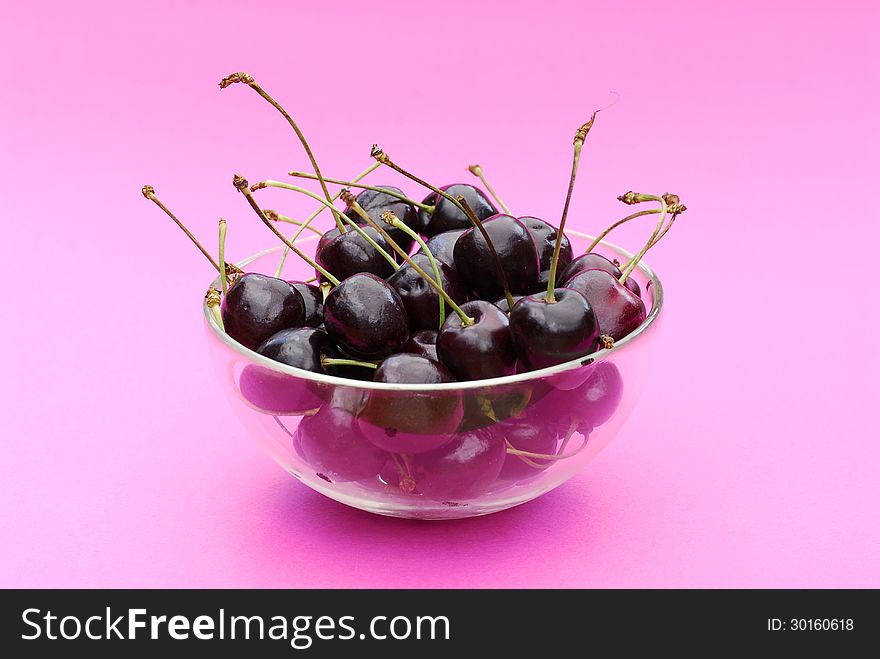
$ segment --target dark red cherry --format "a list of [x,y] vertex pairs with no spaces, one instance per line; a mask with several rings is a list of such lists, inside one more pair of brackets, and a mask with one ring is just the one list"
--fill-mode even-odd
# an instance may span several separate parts
[[[504,311],[509,313],[509,306],[506,297],[503,296],[493,301],[493,304],[498,307]],[[520,299],[521,299],[527,296],[526,294],[512,294],[511,297],[515,305]]]
[[[601,255],[596,253],[587,253],[579,256],[571,261],[565,269],[559,268],[560,274],[558,281],[560,286],[566,286],[567,281],[583,271],[594,269],[604,270],[612,274],[615,278],[619,278],[622,273],[619,267],[613,262]],[[641,296],[639,284],[631,277],[628,277],[624,285],[638,296]]]
[[576,392],[578,399],[576,407],[581,418],[580,428],[595,428],[607,422],[617,409],[622,398],[624,384],[619,369],[609,361],[601,361],[594,366],[591,376]]
[[426,245],[436,260],[444,263],[454,268],[455,264],[453,252],[455,243],[460,235],[464,233],[464,229],[447,231],[436,235],[426,241]]
[[303,417],[296,432],[295,443],[297,451],[314,470],[319,477],[330,482],[344,482],[360,480],[376,476],[384,466],[389,455],[366,440],[359,431],[354,417],[348,410],[326,404],[315,415]]
[[[436,209],[431,213],[421,210],[419,214],[420,227],[423,235],[432,236],[455,229],[466,229],[473,226],[467,216],[452,202],[436,193],[432,193],[426,197],[423,203],[433,205]],[[454,184],[439,188],[454,198],[462,196],[480,220],[484,220],[499,212],[480,189],[468,184]]]
[[[316,251],[316,262],[340,280],[344,280],[357,273],[366,272],[385,278],[394,272],[394,267],[368,242],[356,231],[349,226],[346,233],[341,233],[337,227],[328,231],[320,238]],[[391,250],[382,236],[371,226],[363,226],[363,232],[368,235],[381,247],[390,254]],[[319,272],[319,279],[324,280]]]
[[436,345],[439,332],[432,330],[422,330],[413,333],[403,347],[403,351],[425,357],[439,362]]
[[[538,252],[540,273],[538,279],[538,286],[533,292],[538,292],[542,289],[546,291],[548,285],[550,268],[558,233],[557,228],[538,218],[528,216],[517,218],[526,226],[533,238]],[[567,236],[563,235],[558,260],[557,272],[561,272],[571,261],[573,257],[573,252],[571,244]]]
[[221,312],[226,333],[241,344],[254,350],[259,344],[280,330],[302,325],[305,317],[305,306],[301,294],[289,283],[283,280],[259,274],[248,273],[239,277],[228,290],[222,301]]
[[555,302],[548,302],[543,294],[531,295],[521,299],[510,314],[510,329],[520,358],[534,370],[569,361],[593,353],[598,347],[599,330],[594,313],[586,299],[577,291],[558,287],[555,291]]
[[[536,289],[539,273],[538,253],[531,234],[523,223],[508,215],[498,214],[484,221],[483,225],[495,248],[513,293],[531,293]],[[457,270],[463,280],[480,298],[488,300],[498,299],[503,293],[495,261],[481,232],[474,227],[465,231],[457,240],[454,247],[454,258]]]
[[595,315],[600,334],[607,334],[616,341],[622,339],[638,327],[646,318],[646,308],[641,299],[630,290],[620,283],[614,275],[604,270],[587,270],[576,275],[567,281],[566,287],[582,294],[587,300]]
[[503,439],[491,431],[483,429],[455,435],[453,441],[434,451],[412,456],[411,461],[411,475],[419,492],[431,499],[442,501],[475,497],[485,492],[497,478],[504,464],[506,451]]
[[370,273],[360,273],[347,278],[331,290],[324,304],[324,318],[326,331],[336,343],[350,354],[360,359],[378,359],[398,351],[409,335],[407,314],[400,296],[387,282]]
[[327,332],[321,329],[305,327],[282,330],[273,335],[261,344],[256,351],[268,358],[290,366],[317,373],[322,373],[321,355],[334,349],[332,342]]
[[[381,219],[384,211],[392,211],[398,219],[415,231],[419,231],[419,221],[417,209],[413,206],[391,195],[371,190],[365,190],[356,196],[357,203],[367,214],[371,219],[380,224],[396,243],[409,253],[414,241],[407,233],[386,223]],[[360,225],[367,224],[361,216],[351,209],[347,209],[344,214]],[[402,194],[399,188],[392,186],[375,186],[383,189]]]
[[254,364],[249,364],[243,369],[239,379],[239,389],[246,402],[259,411],[275,415],[300,415],[320,407],[324,402],[320,384],[307,381],[298,376],[285,374]]
[[316,286],[297,281],[288,282],[300,293],[303,298],[304,304],[304,317],[303,325],[311,327],[317,327],[323,323],[323,295],[320,289]]
[[441,362],[461,380],[475,380],[505,376],[515,372],[516,362],[516,355],[507,316],[502,310],[487,301],[475,300],[461,305],[461,309],[476,322],[470,325],[464,325],[460,317],[453,313],[448,316],[437,339],[437,350]]
[[[439,325],[439,294],[410,264],[405,264],[386,280],[397,291],[403,301],[412,330],[427,329],[437,329]],[[457,273],[443,262],[437,262],[441,286],[457,304],[462,304],[467,298],[467,293]],[[423,254],[416,254],[411,258],[416,264],[432,277],[434,276],[433,268],[427,256]],[[448,308],[445,313],[452,313]]]
[[[418,454],[436,449],[450,441],[462,418],[462,404],[459,392],[454,391],[371,391],[365,407],[358,419],[359,429],[370,442],[387,451],[397,453]],[[409,353],[399,353],[386,358],[375,372],[374,378],[376,382],[403,384],[438,384],[456,381],[453,374],[436,361]]]

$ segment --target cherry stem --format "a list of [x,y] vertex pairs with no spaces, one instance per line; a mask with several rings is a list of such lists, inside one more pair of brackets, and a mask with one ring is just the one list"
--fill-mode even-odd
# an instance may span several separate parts
[[[289,242],[295,243],[299,237],[306,228],[311,228],[311,222],[328,207],[323,203],[300,227],[293,235]],[[378,162],[373,164],[355,177],[352,181],[359,181],[382,165]],[[276,277],[280,277],[285,262],[290,249],[285,247],[278,267],[276,271]],[[343,190],[339,190],[333,197],[331,201],[338,199]]]
[[[220,268],[220,272],[226,272],[225,251],[225,245],[227,229],[227,224],[225,219],[221,218],[219,221],[219,256],[218,254]],[[227,292],[227,277],[221,276],[222,289],[222,293],[224,297]]]
[[623,224],[639,217],[651,214],[660,213],[660,209],[652,209],[648,210],[645,210],[634,213],[614,223],[598,235],[588,247],[585,252],[585,254],[590,254],[600,242],[612,231]]
[[[218,84],[222,90],[235,83],[245,83],[282,114],[289,124],[293,128],[309,159],[324,193],[326,201],[331,203],[331,197],[325,181],[322,176],[316,160],[304,135],[292,118],[277,101],[272,98],[253,78],[250,74],[243,72],[237,72],[226,77]],[[334,216],[340,231],[345,232],[340,212],[334,208]]]
[[566,459],[573,457],[579,453],[587,444],[586,440],[575,450],[571,453],[567,454],[542,454],[516,449],[505,437],[506,451],[509,454],[532,459],[554,461]]
[[371,237],[364,231],[359,224],[347,216],[343,216],[348,224],[376,250],[381,255],[390,263],[395,271],[401,267],[399,263]]
[[[276,187],[290,190],[304,194],[314,199],[320,203],[333,208],[332,204],[326,201],[314,193],[304,188],[286,183],[270,180],[255,183],[250,189],[254,191],[268,187]],[[343,219],[349,225],[380,253],[395,269],[399,268],[399,264],[351,219],[342,214]]]
[[490,194],[495,200],[506,214],[510,214],[510,210],[499,197],[486,179],[480,164],[469,165],[468,169],[471,173],[478,177]]
[[255,200],[249,188],[247,180],[236,174],[233,178],[233,185],[244,195],[251,207],[269,229],[290,249],[322,275],[335,286],[339,285],[340,281],[298,248],[283,235],[266,216]]
[[[399,229],[408,235],[416,242],[431,264],[435,280],[442,288],[442,282],[438,264],[434,256],[421,236],[396,217],[393,217],[390,224]],[[442,328],[445,320],[445,301],[443,296],[438,296],[439,304],[439,327]]]
[[[439,283],[435,281],[419,266],[409,256],[378,222],[373,220],[360,206],[350,192],[345,192],[342,197],[346,204],[382,235],[386,241],[401,257],[411,267],[426,280],[461,318],[463,325],[471,325],[476,321],[466,314],[445,291]],[[383,221],[392,225],[395,219],[399,220],[392,211],[384,211],[382,217]]]
[[185,226],[158,198],[153,187],[149,185],[145,185],[142,189],[144,197],[154,202],[165,214],[169,216],[188,237],[217,271],[222,274],[220,266],[211,255]]
[[458,196],[457,199],[475,228],[479,231],[486,242],[491,254],[495,268],[499,278],[508,307],[508,311],[512,311],[515,304],[510,289],[508,279],[500,258],[489,235],[483,224],[470,207],[468,203],[463,196]]
[[633,270],[638,264],[645,254],[655,243],[661,231],[667,215],[667,202],[665,196],[652,196],[651,201],[659,201],[661,204],[661,216],[650,238],[644,246],[627,264],[622,270],[622,274],[619,278],[619,283],[624,284],[626,280]]
[[[337,179],[325,178],[325,181],[335,184],[343,185],[347,187],[384,193],[423,210],[431,214],[436,207],[413,200],[400,193],[380,187],[358,184],[356,179],[352,181],[348,181]],[[304,178],[314,180],[317,178],[315,175],[294,170],[287,172],[289,176],[297,178]],[[376,167],[381,166],[381,163],[375,163]]]
[[[282,222],[292,224],[299,226],[303,226],[306,222],[293,219],[274,210],[264,209],[264,212],[271,221],[278,222]],[[306,228],[319,236],[323,236],[323,232],[311,226],[306,227]]]
[[205,294],[205,302],[210,310],[215,321],[221,330],[225,332],[225,329],[220,308],[221,304],[221,291],[217,289],[212,285]]
[[573,144],[574,150],[571,174],[562,215],[550,267],[547,292],[545,298],[547,303],[555,303],[555,287],[558,264],[567,216],[576,179],[582,146],[588,133],[592,126],[598,111],[594,111],[590,119],[577,130]]
[[330,358],[322,355],[320,359],[322,367],[335,366],[355,366],[374,369],[374,370],[378,368],[378,363],[368,362],[350,359],[344,359]]
[[452,203],[474,222],[473,215],[473,211],[468,212],[461,203],[446,192],[432,185],[403,169],[391,160],[383,150],[379,146],[374,144],[371,151],[371,156],[380,163],[387,166],[420,185],[434,192]]

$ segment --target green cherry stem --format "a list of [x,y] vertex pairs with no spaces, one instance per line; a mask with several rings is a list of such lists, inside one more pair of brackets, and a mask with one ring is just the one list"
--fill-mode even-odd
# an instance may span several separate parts
[[[347,181],[338,179],[326,178],[324,180],[330,183],[342,185],[347,187],[384,193],[423,210],[429,213],[433,212],[435,207],[430,205],[419,202],[407,197],[400,193],[380,187],[358,184],[357,179],[352,181]],[[295,178],[303,178],[313,180],[317,178],[315,175],[294,170],[288,172],[288,175]],[[376,166],[382,166],[377,161]]]
[[145,185],[142,189],[142,193],[145,198],[155,203],[166,215],[170,217],[195,245],[216,270],[218,273],[222,273],[221,267],[211,255],[187,228],[165,205],[156,195],[153,187],[149,185]]
[[318,264],[284,236],[266,216],[255,200],[252,193],[249,188],[247,180],[236,174],[233,178],[233,185],[237,189],[244,195],[251,207],[269,229],[289,248],[335,286],[339,285],[340,281],[325,269]]
[[[293,235],[289,241],[294,244],[299,237],[306,228],[311,228],[311,224],[321,213],[327,209],[326,205],[322,203]],[[382,164],[377,162],[372,164],[353,179],[353,181],[360,181]],[[276,277],[280,277],[284,265],[286,261],[287,256],[290,252],[289,248],[285,247],[278,267],[276,270]],[[332,201],[337,200],[343,191],[341,190],[333,196]]]
[[656,209],[644,210],[632,214],[614,223],[598,235],[588,247],[585,252],[587,254],[591,253],[602,240],[612,231],[623,224],[639,217],[647,215],[661,213],[660,208]]
[[[225,254],[225,247],[227,228],[227,223],[225,219],[221,218],[219,221],[219,253],[218,255],[220,268],[220,272],[224,272],[226,269]],[[227,292],[227,277],[221,277],[222,291],[223,296],[225,296]]]
[[[266,180],[255,184],[251,186],[251,192],[268,187],[273,187],[285,189],[301,193],[314,199],[320,203],[333,208],[332,204],[326,201],[314,193],[304,188],[286,183],[270,180]],[[399,264],[382,248],[352,220],[343,214],[342,216],[345,222],[349,225],[380,253],[395,269],[399,268]]]
[[[276,222],[280,222],[297,225],[298,226],[303,226],[306,222],[293,219],[274,210],[268,209],[264,209],[264,212],[271,221]],[[316,228],[308,225],[307,229],[319,236],[323,235],[323,232]]]
[[[373,220],[360,206],[350,192],[344,192],[342,197],[346,204],[382,235],[386,241],[400,256],[408,264],[431,285],[446,302],[460,317],[463,325],[471,325],[476,321],[466,314],[445,291],[439,283],[435,281],[419,266],[409,256],[387,232],[381,225]],[[384,222],[393,225],[393,220],[398,219],[391,211],[384,211],[382,218]]]
[[353,220],[347,216],[344,215],[346,222],[363,238],[381,255],[389,262],[395,271],[401,267],[399,263],[368,234]]
[[667,203],[665,196],[655,197],[651,200],[661,202],[661,216],[650,238],[640,251],[632,258],[622,270],[619,282],[623,284],[645,254],[653,245],[661,231],[667,215]]
[[334,358],[330,358],[322,355],[320,359],[322,367],[335,366],[354,366],[374,369],[374,370],[378,368],[378,363],[368,362],[350,359]]
[[598,111],[595,111],[587,122],[577,130],[573,144],[574,149],[572,167],[569,184],[558,232],[550,267],[547,292],[545,298],[548,303],[555,303],[555,285],[559,258],[563,236],[571,199],[577,174],[582,147],[588,133],[592,126]]
[[[408,235],[416,242],[431,264],[435,280],[442,288],[442,282],[438,264],[435,258],[425,242],[418,233],[414,231],[399,219],[394,216],[390,224],[399,229]],[[439,304],[439,327],[442,328],[445,320],[445,301],[443,296],[438,296]]]
[[480,164],[469,165],[468,169],[471,173],[479,178],[490,194],[495,200],[506,214],[511,214],[509,209],[499,197],[486,179]]
[[[222,79],[219,84],[221,90],[235,83],[243,83],[249,86],[273,107],[280,112],[295,132],[309,159],[324,193],[326,201],[331,203],[331,197],[325,181],[322,176],[316,160],[304,135],[296,123],[280,104],[271,97],[254,79],[250,74],[243,72],[236,72]],[[344,227],[340,212],[334,208],[333,212],[339,229],[344,233]]]

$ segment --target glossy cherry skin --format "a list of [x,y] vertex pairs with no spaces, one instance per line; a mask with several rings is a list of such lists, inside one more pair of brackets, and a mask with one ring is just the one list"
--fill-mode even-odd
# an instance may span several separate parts
[[398,293],[387,282],[369,273],[359,273],[348,278],[332,289],[324,303],[324,322],[327,332],[336,343],[350,354],[360,359],[379,359],[398,351],[409,336],[408,321],[404,305]]
[[497,307],[483,300],[474,300],[461,306],[462,310],[476,321],[470,325],[463,325],[461,318],[454,313],[448,316],[437,339],[437,351],[441,362],[461,380],[475,380],[505,376],[515,372],[516,362],[516,354],[509,326],[507,315]]
[[[382,215],[384,211],[392,211],[397,218],[414,231],[419,231],[419,219],[416,207],[388,194],[371,190],[363,190],[356,198],[357,202],[370,218],[379,224],[399,246],[409,253],[414,241],[407,233],[382,221]],[[347,209],[344,214],[360,225],[366,224],[362,217],[352,209]],[[403,194],[399,188],[392,186],[374,186],[399,193]]]
[[[619,267],[602,255],[594,253],[587,253],[579,256],[571,261],[564,270],[560,269],[560,274],[557,280],[560,286],[565,286],[567,281],[583,271],[594,269],[604,270],[618,278],[623,274]],[[632,277],[628,277],[624,285],[638,296],[642,295],[638,284]]]
[[[538,253],[531,234],[523,223],[508,215],[496,215],[484,221],[483,225],[495,248],[506,276],[512,293],[530,293],[536,290],[539,273]],[[481,298],[488,300],[498,299],[503,293],[495,261],[479,229],[472,228],[465,231],[457,240],[454,247],[454,258],[457,270],[465,284]]]
[[[452,202],[436,193],[432,193],[426,197],[423,203],[432,205],[436,208],[431,214],[421,209],[419,213],[420,230],[424,235],[433,236],[448,231],[458,229],[466,229],[473,226],[467,216]],[[454,184],[439,188],[455,199],[461,195],[474,212],[478,219],[484,220],[498,213],[496,208],[481,190],[469,184]]]
[[566,283],[566,288],[579,292],[586,298],[595,315],[600,334],[610,335],[617,342],[639,327],[646,318],[646,308],[641,299],[618,281],[614,275],[604,270],[587,270],[576,275]]
[[590,377],[576,392],[577,399],[576,408],[579,412],[581,419],[579,426],[580,431],[597,427],[605,423],[611,418],[618,407],[622,398],[624,384],[619,369],[611,361],[601,361],[596,364]]
[[322,373],[321,356],[335,349],[330,338],[325,330],[308,327],[301,327],[282,330],[269,338],[256,348],[257,352],[271,359],[287,365],[317,373]]
[[254,364],[249,364],[243,369],[239,379],[239,389],[242,396],[249,405],[261,412],[276,415],[300,415],[318,408],[325,402],[321,392],[322,385],[304,380],[299,377],[282,373]]
[[253,350],[262,342],[280,330],[303,325],[305,315],[305,306],[301,294],[287,281],[259,274],[248,273],[239,277],[228,290],[222,301],[221,312],[225,330],[228,335],[243,345]]
[[323,323],[323,295],[320,289],[316,286],[298,281],[292,281],[288,282],[301,294],[304,302],[304,316],[303,326],[317,327]]
[[[365,407],[358,418],[358,426],[361,432],[370,442],[387,451],[395,453],[417,454],[434,450],[450,441],[462,418],[462,402],[458,392],[454,390],[448,392],[392,391],[370,391]],[[399,353],[387,357],[375,372],[374,381],[379,382],[403,384],[436,384],[454,382],[455,378],[445,367],[433,360],[409,353]]]
[[367,441],[359,431],[353,415],[347,410],[331,405],[325,405],[315,415],[303,417],[295,435],[295,449],[314,470],[319,477],[330,482],[346,482],[366,479],[377,475],[383,467],[388,457],[386,453]]
[[444,263],[451,267],[455,267],[454,255],[453,252],[455,243],[460,235],[464,233],[464,229],[447,231],[436,235],[426,241],[426,245],[436,260]]
[[[315,261],[340,280],[344,280],[357,273],[366,272],[385,278],[395,271],[394,266],[355,230],[349,226],[346,233],[341,234],[337,228],[331,229],[322,236],[317,246]],[[389,254],[393,253],[383,237],[373,227],[365,226],[361,229]],[[319,279],[323,282],[323,277],[318,273]]]
[[408,340],[403,346],[403,351],[425,357],[439,362],[436,343],[440,332],[433,330],[421,330],[412,334]]
[[[387,282],[397,291],[404,303],[411,329],[415,331],[422,329],[439,329],[439,294],[411,265],[405,264],[388,278]],[[458,275],[454,269],[441,262],[437,262],[440,275],[440,284],[448,295],[459,305],[467,299],[467,293]],[[411,259],[433,279],[434,273],[428,257],[422,254],[415,254]],[[452,312],[446,304],[446,314]]]
[[544,294],[531,295],[521,299],[510,314],[510,329],[521,360],[534,370],[566,362],[593,353],[598,347],[599,328],[593,311],[585,297],[578,292],[564,288],[556,288],[554,303],[547,302]]
[[[547,289],[552,258],[559,229],[540,219],[529,216],[517,218],[526,226],[533,238],[538,252],[540,273],[538,279],[538,287],[534,292]],[[557,272],[561,272],[573,259],[573,250],[569,239],[563,234],[558,261]]]
[[506,449],[502,438],[489,430],[481,429],[455,435],[453,440],[444,446],[434,451],[411,457],[411,475],[419,492],[431,499],[442,501],[470,498],[478,496],[486,491],[498,477],[505,461]]

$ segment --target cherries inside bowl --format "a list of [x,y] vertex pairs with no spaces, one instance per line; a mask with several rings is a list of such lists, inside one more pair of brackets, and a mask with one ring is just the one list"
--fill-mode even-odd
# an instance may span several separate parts
[[[489,379],[414,385],[350,379],[295,368],[245,348],[222,330],[208,303],[203,308],[211,358],[234,410],[248,431],[282,467],[312,489],[345,504],[378,514],[421,519],[448,519],[487,514],[524,503],[556,487],[575,475],[616,435],[637,400],[655,350],[663,299],[662,283],[643,261],[633,272],[643,291],[648,316],[636,332],[607,349],[602,349],[581,361]],[[272,271],[283,247],[272,248],[237,264],[247,272]],[[602,244],[597,252],[623,263],[631,255],[611,244]],[[308,265],[292,260],[284,277],[308,276]],[[588,238],[571,229],[567,234],[577,250],[590,242]],[[387,420],[395,416],[402,421],[399,429]],[[423,420],[405,413],[401,410],[414,410]],[[291,400],[286,409],[276,401]]]

